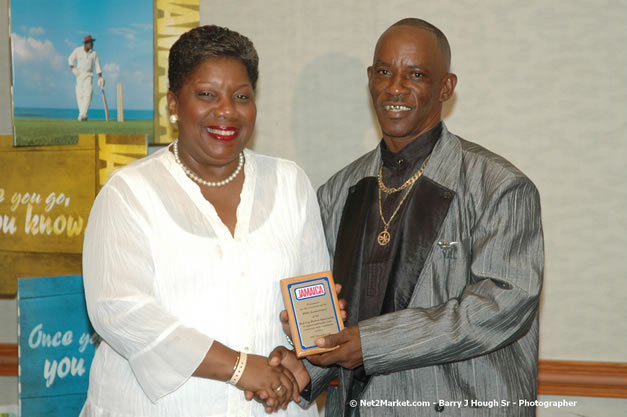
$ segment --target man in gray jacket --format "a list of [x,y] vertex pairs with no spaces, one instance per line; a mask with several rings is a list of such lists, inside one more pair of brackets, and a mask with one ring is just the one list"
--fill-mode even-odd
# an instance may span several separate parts
[[327,398],[326,416],[534,416],[537,391],[538,335],[538,306],[543,274],[544,255],[539,196],[534,184],[512,164],[478,145],[450,133],[441,119],[442,104],[452,96],[458,79],[450,71],[450,49],[444,33],[426,21],[411,18],[401,20],[384,32],[377,43],[372,67],[368,68],[369,88],[384,138],[378,147],[345,167],[320,188],[318,194],[335,280],[343,286],[342,295],[348,301],[346,328],[340,333],[319,339],[316,344],[325,347],[339,346],[336,350],[310,358],[299,365],[286,350],[275,351],[285,364],[291,364],[301,387],[307,385],[300,397],[304,406],[327,388],[331,380],[339,377],[339,386],[330,388]]

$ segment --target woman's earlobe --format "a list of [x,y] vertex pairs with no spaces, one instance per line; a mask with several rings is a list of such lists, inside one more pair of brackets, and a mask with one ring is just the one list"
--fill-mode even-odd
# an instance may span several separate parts
[[168,91],[167,96],[167,108],[169,113],[172,114],[178,114],[177,107],[177,99],[175,93],[171,91]]

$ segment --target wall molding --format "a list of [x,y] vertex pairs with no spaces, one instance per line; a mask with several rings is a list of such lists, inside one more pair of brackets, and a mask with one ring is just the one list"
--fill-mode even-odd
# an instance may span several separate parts
[[[539,360],[538,393],[544,395],[581,396],[592,397],[627,398],[627,363],[604,362],[565,361],[557,360]],[[17,376],[18,372],[17,344],[0,344],[0,376]]]
[[18,351],[17,344],[0,344],[0,376],[18,376]]
[[582,396],[598,397],[627,398],[627,363],[602,362],[565,361],[555,360],[539,360],[538,394],[547,395]]

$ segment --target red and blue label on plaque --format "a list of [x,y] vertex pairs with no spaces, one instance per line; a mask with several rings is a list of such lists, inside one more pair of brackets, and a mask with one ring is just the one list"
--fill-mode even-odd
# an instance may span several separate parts
[[20,278],[18,282],[19,379],[20,415],[24,417],[39,416],[55,417],[59,416],[68,417],[78,416],[86,398],[91,364],[98,338],[89,322],[84,298],[82,277],[75,275],[37,278]]

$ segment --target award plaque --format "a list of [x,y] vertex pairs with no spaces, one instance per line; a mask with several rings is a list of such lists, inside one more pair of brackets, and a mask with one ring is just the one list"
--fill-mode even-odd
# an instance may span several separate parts
[[315,340],[320,337],[340,332],[344,327],[340,316],[337,296],[335,292],[335,287],[331,271],[326,271],[318,273],[291,278],[281,280],[281,289],[285,305],[289,318],[290,327],[296,355],[300,358],[310,355],[326,352],[336,348],[322,348],[315,345]]

